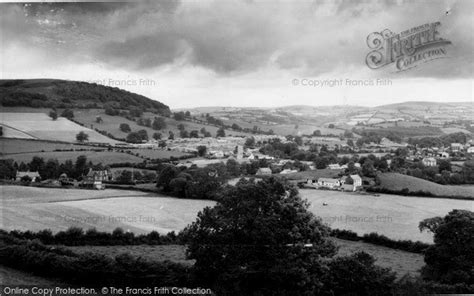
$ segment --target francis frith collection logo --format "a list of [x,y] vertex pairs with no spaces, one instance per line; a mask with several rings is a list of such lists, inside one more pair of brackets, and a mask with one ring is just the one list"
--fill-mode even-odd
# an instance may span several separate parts
[[423,63],[442,58],[448,57],[446,46],[452,43],[445,39],[441,38],[438,29],[441,24],[440,22],[434,22],[415,27],[397,34],[387,29],[380,32],[374,32],[368,35],[367,40],[367,45],[371,50],[366,57],[366,63],[369,68],[376,69],[392,64],[394,64],[396,71],[404,71],[415,67]]

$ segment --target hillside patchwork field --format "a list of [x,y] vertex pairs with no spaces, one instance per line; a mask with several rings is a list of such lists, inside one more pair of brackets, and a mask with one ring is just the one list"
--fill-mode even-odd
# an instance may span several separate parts
[[68,142],[72,143],[76,142],[76,135],[81,131],[87,133],[89,142],[94,142],[114,144],[117,142],[95,131],[79,125],[65,118],[60,117],[56,120],[52,120],[46,113],[26,113],[4,112],[0,114],[0,125],[7,127],[4,131],[4,137],[31,139],[37,139]]
[[[136,122],[120,116],[113,116],[107,115],[103,109],[83,109],[75,111],[75,120],[87,126],[91,126],[111,134],[115,137],[121,139],[127,137],[127,133],[121,131],[119,127],[121,123],[125,123],[129,125],[132,131],[146,130],[150,139],[155,132],[161,133],[164,139],[167,139],[170,131],[174,133],[175,137],[179,137],[179,132],[178,125],[182,123],[188,132],[195,130],[199,131],[204,128],[214,136],[219,128],[215,126],[211,125],[202,124],[190,121],[179,121],[172,119],[174,118],[163,117],[166,123],[166,128],[159,130],[153,130],[152,128],[138,125]],[[226,135],[241,136],[249,136],[250,134],[240,132],[231,130],[226,130]],[[161,116],[146,111],[141,118],[148,118],[152,120],[156,117],[160,117]],[[97,124],[96,120],[97,116],[101,117],[103,121]]]
[[56,159],[61,163],[67,160],[75,161],[79,155],[84,155],[95,164],[101,163],[105,165],[121,163],[140,163],[147,159],[153,160],[156,159],[168,159],[173,157],[177,158],[190,155],[176,151],[169,151],[165,149],[149,149],[145,148],[129,149],[124,148],[114,149],[108,149],[104,147],[100,147],[87,145],[71,144],[60,142],[20,139],[0,138],[0,145],[1,149],[0,156],[3,159],[12,159],[18,162],[30,162],[34,156],[42,157],[46,160],[51,159]]

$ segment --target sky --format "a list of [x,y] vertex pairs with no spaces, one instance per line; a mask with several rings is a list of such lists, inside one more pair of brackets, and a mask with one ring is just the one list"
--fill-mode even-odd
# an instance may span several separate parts
[[[192,1],[177,1],[38,3],[0,3],[0,79],[52,78],[84,81],[122,88],[162,102],[173,108],[189,108],[203,106],[270,107],[292,105],[352,105],[373,106],[408,101],[424,101],[447,102],[472,101],[474,52],[473,31],[474,1],[467,0],[353,1],[346,0],[326,1],[254,1],[250,0]],[[370,69],[366,63],[366,56],[371,50],[366,42],[369,34],[387,29],[397,33],[426,24],[440,21],[439,36],[452,42],[444,47],[447,55],[405,71],[397,71],[394,63],[378,69]]]

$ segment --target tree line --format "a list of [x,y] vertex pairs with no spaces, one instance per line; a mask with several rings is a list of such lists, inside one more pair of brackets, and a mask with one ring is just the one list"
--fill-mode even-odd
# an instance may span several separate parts
[[59,163],[58,159],[50,159],[46,160],[42,157],[34,156],[31,161],[27,163],[21,162],[19,164],[11,159],[6,159],[0,160],[0,171],[1,173],[0,178],[5,179],[15,179],[17,171],[37,171],[42,179],[55,179],[59,178],[61,174],[65,173],[70,178],[79,179],[84,175],[88,173],[89,169],[98,170],[103,170],[107,168],[100,163],[98,164],[94,164],[90,161],[87,160],[87,156],[83,155],[77,157],[75,163],[71,160],[67,160],[63,163]]

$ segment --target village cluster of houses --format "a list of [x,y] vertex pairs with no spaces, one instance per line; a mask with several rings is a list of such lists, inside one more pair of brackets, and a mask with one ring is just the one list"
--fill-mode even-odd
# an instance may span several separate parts
[[[83,188],[102,190],[105,189],[105,181],[112,181],[112,174],[107,170],[94,170],[90,169],[86,175],[82,176],[82,180],[80,182],[76,182],[75,180],[68,177],[65,173],[61,174],[59,178],[56,182],[61,185],[65,186],[70,185],[76,185]],[[22,181],[26,175],[32,182],[36,182],[42,179],[38,171],[17,171],[16,176],[16,181]]]
[[470,143],[464,145],[460,143],[451,143],[450,147],[444,148],[433,147],[431,148],[416,149],[410,152],[408,156],[407,155],[407,160],[413,161],[416,159],[421,159],[423,165],[429,167],[436,166],[439,160],[446,159],[450,159],[451,155],[452,154],[460,152],[465,152],[469,154],[474,154],[474,146],[471,146]]

